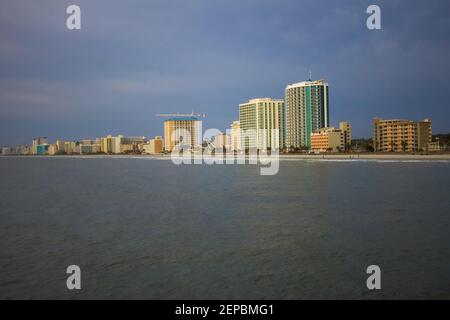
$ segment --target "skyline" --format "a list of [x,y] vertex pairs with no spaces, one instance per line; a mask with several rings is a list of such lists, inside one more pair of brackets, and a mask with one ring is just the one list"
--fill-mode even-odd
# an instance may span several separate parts
[[446,133],[450,131],[448,125],[450,92],[445,88],[450,79],[450,62],[446,55],[449,46],[447,38],[450,22],[446,15],[450,5],[444,1],[436,1],[433,7],[418,1],[411,1],[407,4],[378,1],[382,9],[382,31],[370,31],[365,28],[367,1],[342,1],[337,5],[330,1],[250,1],[243,3],[219,1],[199,1],[189,4],[178,1],[155,1],[151,3],[114,1],[75,1],[82,8],[83,30],[72,32],[65,29],[65,9],[72,1],[43,1],[38,4],[28,1],[6,1],[2,4],[0,23],[2,38],[0,46],[0,117],[3,121],[0,127],[1,145],[27,144],[32,137],[41,136],[75,140],[121,133],[127,136],[156,136],[162,131],[163,124],[154,114],[193,111],[207,114],[204,127],[225,130],[238,116],[238,105],[253,98],[266,97],[285,99],[284,90],[288,84],[306,80],[310,69],[315,79],[325,78],[330,84],[330,110],[331,126],[344,119],[353,124],[354,137],[373,137],[371,122],[374,117],[388,118],[433,119],[433,133]]

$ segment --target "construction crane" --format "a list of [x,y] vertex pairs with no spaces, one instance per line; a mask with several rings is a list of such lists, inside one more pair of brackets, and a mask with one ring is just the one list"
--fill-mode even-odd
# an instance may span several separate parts
[[206,114],[195,114],[194,111],[190,114],[183,114],[179,113],[171,114],[157,114],[154,116],[159,117],[200,117],[205,118],[206,116]]

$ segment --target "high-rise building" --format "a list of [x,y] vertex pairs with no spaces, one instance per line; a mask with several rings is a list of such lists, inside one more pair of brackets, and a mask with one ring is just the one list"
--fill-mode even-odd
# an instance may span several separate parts
[[112,147],[111,144],[111,138],[113,138],[109,135],[110,136],[100,138],[101,142],[101,152],[105,154],[110,154],[111,152]]
[[123,136],[121,135],[117,135],[119,136],[113,137],[111,139],[111,144],[112,150],[111,148],[111,153],[115,154],[119,154],[123,152],[122,148],[121,148]]
[[[275,149],[283,148],[285,143],[284,126],[284,121],[285,117],[284,112],[284,101],[281,99],[259,98],[257,99],[253,99],[248,102],[239,105],[239,119],[241,146],[242,149],[251,149],[255,148],[260,150]],[[274,133],[278,130],[278,136]]]
[[49,144],[48,150],[48,154],[52,156],[56,155],[58,152],[57,145],[55,144],[51,144],[50,146]]
[[339,128],[344,134],[344,144],[346,149],[350,147],[351,145],[351,124],[348,122],[340,122],[339,124]]
[[328,83],[324,80],[314,81],[311,80],[293,84],[287,86],[285,91],[286,103],[286,146],[289,148],[298,148],[311,147],[310,137],[313,132],[325,127],[329,127],[330,122],[329,115],[329,90]]
[[65,153],[70,155],[71,154],[76,153],[76,149],[75,151],[76,146],[76,142],[72,141],[68,141],[64,142],[64,147]]
[[231,126],[231,133],[230,131],[231,137],[231,145],[232,151],[237,151],[242,150],[241,146],[240,121],[234,121]]
[[375,118],[373,121],[374,127],[374,145],[375,151],[386,152],[408,152],[427,151],[428,145],[432,140],[432,129],[431,122],[428,118],[422,121],[398,120],[383,120],[379,118]]
[[[202,121],[194,117],[181,117],[177,118],[173,118],[165,120],[164,125],[164,147],[166,151],[171,152],[176,145],[181,143],[186,146],[190,146],[191,150],[201,148],[202,126]],[[191,141],[186,141],[189,137]]]
[[311,134],[311,151],[318,152],[340,152],[345,150],[345,133],[343,130],[334,128],[333,126],[329,128],[323,128],[318,130]]
[[55,144],[56,146],[56,154],[62,154],[66,153],[65,146],[65,142],[61,140],[57,140]]

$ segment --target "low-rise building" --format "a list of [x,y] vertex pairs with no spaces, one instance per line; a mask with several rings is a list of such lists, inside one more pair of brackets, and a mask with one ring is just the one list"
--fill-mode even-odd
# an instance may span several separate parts
[[0,150],[1,150],[1,154],[3,155],[7,155],[11,154],[11,149],[7,147],[2,147]]
[[439,152],[446,151],[446,146],[441,144],[437,141],[436,142],[432,142],[428,143],[428,151],[431,152]]
[[144,144],[143,143],[142,151],[143,153],[150,154],[159,154],[163,153],[163,138],[160,136],[156,136],[155,138],[150,140],[148,143]]
[[[145,144],[148,140],[144,137],[127,137],[119,136],[120,140],[120,153],[138,153],[139,151],[139,145]],[[116,142],[117,144],[117,139]]]
[[213,144],[216,150],[220,150],[222,152],[224,148],[228,151],[231,147],[231,137],[228,135],[224,133],[220,133],[220,134],[215,135],[212,140],[212,144]]
[[398,120],[383,120],[379,118],[375,118],[373,121],[374,127],[374,145],[375,151],[382,152],[410,152],[427,151],[429,142],[432,142],[432,129],[431,122],[428,118],[422,121]]
[[345,134],[343,130],[337,129],[333,127],[323,128],[316,131],[311,134],[311,151],[318,153],[329,152],[340,152],[345,150]]

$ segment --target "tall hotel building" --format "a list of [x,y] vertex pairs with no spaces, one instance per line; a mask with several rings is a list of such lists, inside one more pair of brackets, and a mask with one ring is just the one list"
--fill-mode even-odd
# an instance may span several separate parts
[[202,121],[194,117],[187,117],[183,118],[173,118],[165,120],[164,125],[164,147],[165,151],[171,152],[177,144],[187,137],[183,137],[183,133],[190,133],[190,142],[186,144],[193,150],[201,147],[202,141],[201,142],[202,134]]
[[432,127],[431,122],[428,118],[422,121],[396,120],[384,120],[377,118],[373,119],[374,127],[374,145],[375,151],[384,152],[408,152],[427,151],[428,145],[432,140]]
[[285,90],[286,104],[286,146],[296,148],[311,147],[311,134],[316,131],[322,128],[329,127],[329,92],[328,83],[323,80],[314,81],[310,80],[304,82],[288,85]]
[[[239,105],[239,114],[240,136],[241,142],[240,147],[243,149],[252,149],[256,148],[261,150],[265,150],[268,148],[275,149],[279,149],[283,147],[285,143],[284,126],[284,101],[280,99],[277,100],[268,98],[260,98],[258,99],[253,99],[248,102]],[[273,129],[278,129],[279,131],[278,138],[274,133]]]

